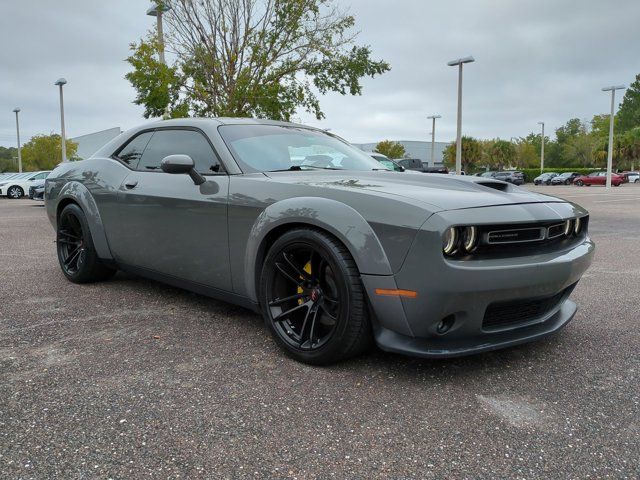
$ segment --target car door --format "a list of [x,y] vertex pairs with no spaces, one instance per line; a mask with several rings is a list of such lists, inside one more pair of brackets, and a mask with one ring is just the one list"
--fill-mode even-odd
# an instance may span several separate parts
[[[231,291],[227,223],[227,203],[229,180],[221,165],[219,158],[203,132],[190,128],[162,128],[140,134],[150,137],[139,142],[146,145],[141,153],[139,147],[131,159],[133,170],[124,180],[118,191],[117,200],[118,222],[114,222],[109,230],[108,240],[115,258],[118,263],[148,270],[209,287]],[[206,177],[206,182],[198,186],[187,174],[169,174],[162,171],[160,165],[163,158],[173,154],[187,154],[194,160],[196,170]]]

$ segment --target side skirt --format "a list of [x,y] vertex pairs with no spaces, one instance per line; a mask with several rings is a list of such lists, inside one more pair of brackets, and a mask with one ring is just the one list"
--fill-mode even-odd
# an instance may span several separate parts
[[189,291],[202,295],[246,308],[258,313],[260,312],[259,304],[246,297],[227,291],[219,289],[173,276],[161,273],[145,268],[126,265],[118,263],[117,268],[129,273],[143,277]]

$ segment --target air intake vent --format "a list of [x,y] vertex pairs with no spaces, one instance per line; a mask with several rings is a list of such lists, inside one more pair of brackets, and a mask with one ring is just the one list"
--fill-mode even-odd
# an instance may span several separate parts
[[495,189],[501,191],[507,191],[509,187],[509,184],[500,182],[475,182],[479,185],[485,186],[486,187]]

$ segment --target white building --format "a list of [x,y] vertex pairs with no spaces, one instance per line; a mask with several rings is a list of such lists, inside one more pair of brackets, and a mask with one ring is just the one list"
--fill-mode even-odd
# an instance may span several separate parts
[[123,131],[118,127],[108,129],[72,138],[70,140],[78,144],[78,149],[75,155],[81,159],[87,159],[108,142],[117,136]]

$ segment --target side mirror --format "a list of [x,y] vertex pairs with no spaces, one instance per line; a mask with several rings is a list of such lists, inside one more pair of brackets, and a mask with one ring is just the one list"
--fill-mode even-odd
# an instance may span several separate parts
[[170,155],[164,158],[161,163],[161,168],[163,172],[171,174],[188,174],[196,185],[204,184],[206,180],[201,174],[196,171],[194,162],[189,155],[175,154],[174,155]]

